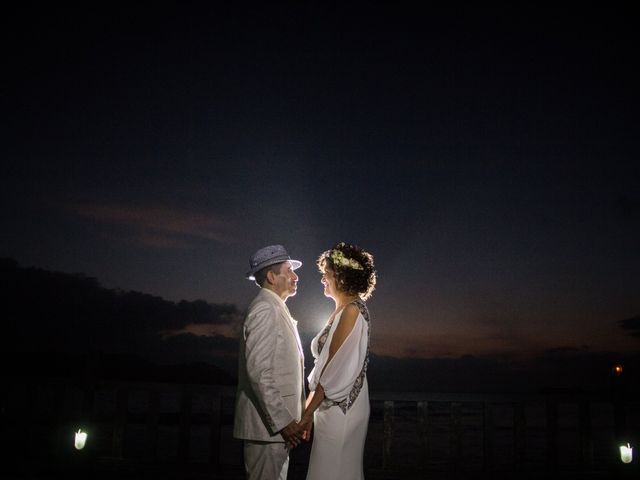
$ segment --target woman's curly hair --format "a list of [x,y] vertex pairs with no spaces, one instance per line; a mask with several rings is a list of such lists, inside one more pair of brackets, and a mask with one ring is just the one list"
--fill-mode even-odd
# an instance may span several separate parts
[[334,274],[337,286],[339,290],[352,295],[357,295],[363,300],[367,300],[371,295],[375,288],[377,277],[377,273],[374,267],[373,256],[358,246],[340,242],[330,249],[322,253],[317,260],[317,266],[322,274],[326,269],[330,269]]

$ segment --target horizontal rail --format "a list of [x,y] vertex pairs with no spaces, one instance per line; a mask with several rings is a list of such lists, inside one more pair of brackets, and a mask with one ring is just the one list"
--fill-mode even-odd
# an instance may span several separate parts
[[[491,472],[497,469],[523,471],[533,466],[543,471],[554,471],[561,467],[588,473],[610,469],[617,465],[613,454],[596,451],[596,444],[602,449],[604,437],[613,447],[638,435],[638,425],[629,425],[626,418],[638,418],[639,403],[633,397],[623,398],[606,393],[587,394],[463,394],[396,392],[371,393],[372,413],[367,447],[382,453],[368,463],[365,451],[365,469],[421,471],[442,468],[456,475],[463,471]],[[231,438],[235,387],[214,385],[102,382],[87,384],[49,381],[39,383],[12,384],[5,388],[2,399],[2,425],[19,442],[31,442],[34,434],[56,435],[47,442],[53,457],[64,460],[77,453],[72,450],[68,433],[82,424],[93,426],[97,431],[92,456],[116,460],[137,459],[154,462],[171,461],[180,464],[194,463],[192,453],[199,444],[193,440],[194,429],[207,430],[204,442],[208,442],[206,460],[213,468],[225,463],[242,465],[240,447],[221,458],[223,448],[240,441]],[[564,460],[563,439],[568,435],[575,439],[576,461],[569,465]],[[175,447],[171,456],[161,452],[160,438],[168,429],[171,433]],[[146,432],[137,440],[145,446],[133,455],[128,433],[134,430]],[[409,441],[416,443],[412,457],[408,457],[402,446]],[[594,406],[607,413],[605,420],[594,421]],[[538,411],[538,423],[532,420],[530,411],[533,405]],[[532,459],[535,448],[541,451],[538,465]],[[473,449],[466,446],[471,441],[477,442]],[[61,439],[68,442],[60,448]],[[406,428],[414,429],[409,436]]]

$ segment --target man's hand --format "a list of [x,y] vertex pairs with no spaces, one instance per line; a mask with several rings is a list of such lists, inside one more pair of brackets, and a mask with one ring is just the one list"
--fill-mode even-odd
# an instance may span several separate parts
[[302,430],[302,439],[308,442],[311,437],[311,433],[313,425],[313,417],[307,417],[303,416],[298,425]]
[[296,421],[293,421],[285,427],[279,432],[282,436],[285,441],[287,448],[292,449],[299,445],[303,438],[304,431]]

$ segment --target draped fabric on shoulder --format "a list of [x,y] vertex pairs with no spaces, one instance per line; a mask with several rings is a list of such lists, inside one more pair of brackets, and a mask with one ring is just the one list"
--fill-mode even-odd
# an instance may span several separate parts
[[318,384],[322,385],[328,402],[339,406],[344,414],[356,400],[364,382],[369,358],[369,314],[366,306],[360,299],[353,302],[359,309],[359,314],[352,330],[329,362],[329,348],[335,331],[344,310],[338,314],[332,324],[324,329],[312,342],[311,349],[313,354],[316,359],[314,368],[308,377],[310,390],[315,390]]

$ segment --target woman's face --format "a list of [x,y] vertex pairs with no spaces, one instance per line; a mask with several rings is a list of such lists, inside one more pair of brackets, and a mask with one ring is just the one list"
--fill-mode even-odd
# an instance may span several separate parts
[[328,297],[335,298],[338,291],[337,288],[337,284],[334,272],[330,268],[325,268],[321,278],[321,282],[324,287],[324,294]]

